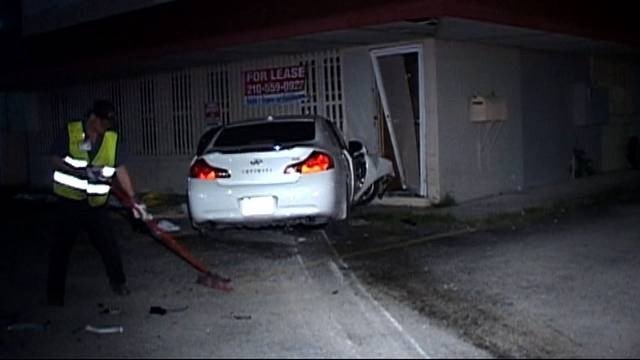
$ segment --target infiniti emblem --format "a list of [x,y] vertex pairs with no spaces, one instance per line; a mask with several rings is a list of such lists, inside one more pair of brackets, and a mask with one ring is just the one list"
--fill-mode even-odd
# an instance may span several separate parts
[[250,164],[256,166],[254,165],[258,165],[262,164],[263,160],[258,158],[255,159],[251,161],[250,160]]

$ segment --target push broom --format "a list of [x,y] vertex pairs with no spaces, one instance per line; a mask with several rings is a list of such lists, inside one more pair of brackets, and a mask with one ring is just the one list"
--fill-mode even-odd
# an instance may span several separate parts
[[[228,292],[233,290],[230,279],[221,276],[210,271],[202,262],[197,259],[182,245],[172,236],[168,233],[162,230],[158,225],[158,221],[154,219],[142,220],[152,236],[172,251],[183,260],[196,269],[199,273],[196,283],[215,289]],[[132,211],[134,210],[134,202],[129,196],[116,188],[112,188],[112,192],[124,206]]]

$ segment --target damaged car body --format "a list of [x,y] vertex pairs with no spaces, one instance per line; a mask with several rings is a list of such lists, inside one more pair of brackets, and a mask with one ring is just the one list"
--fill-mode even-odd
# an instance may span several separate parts
[[188,181],[188,204],[192,225],[199,230],[207,228],[280,226],[303,225],[321,226],[336,221],[343,221],[348,218],[351,206],[368,203],[376,196],[382,197],[389,179],[394,176],[393,164],[388,160],[368,153],[361,141],[353,140],[347,144],[335,124],[322,116],[299,115],[295,116],[284,116],[247,120],[209,129],[202,135],[196,154],[191,163]]

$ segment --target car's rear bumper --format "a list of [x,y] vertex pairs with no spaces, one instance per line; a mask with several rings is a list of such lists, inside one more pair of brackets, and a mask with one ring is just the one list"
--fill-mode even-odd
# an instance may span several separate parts
[[[217,182],[189,179],[188,192],[190,213],[192,222],[196,225],[209,222],[220,224],[242,225],[263,224],[285,224],[289,222],[299,222],[305,219],[332,218],[336,219],[343,216],[342,211],[345,205],[346,196],[338,191],[340,187],[335,185],[335,176],[333,171],[323,173],[302,176],[296,183],[267,185],[221,185]],[[246,215],[241,207],[241,199],[254,198],[259,197],[272,197],[275,205],[271,213],[259,215]]]

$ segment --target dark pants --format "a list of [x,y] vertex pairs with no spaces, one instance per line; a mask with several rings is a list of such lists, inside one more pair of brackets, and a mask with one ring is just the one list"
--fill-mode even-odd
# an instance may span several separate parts
[[123,284],[126,280],[123,269],[120,253],[117,242],[113,235],[113,225],[109,218],[107,207],[90,207],[86,201],[76,201],[62,200],[56,215],[56,223],[53,243],[51,248],[50,255],[47,289],[49,303],[63,303],[65,289],[68,260],[73,246],[80,232],[86,231],[90,240],[98,252],[106,269],[106,272],[111,284]]

